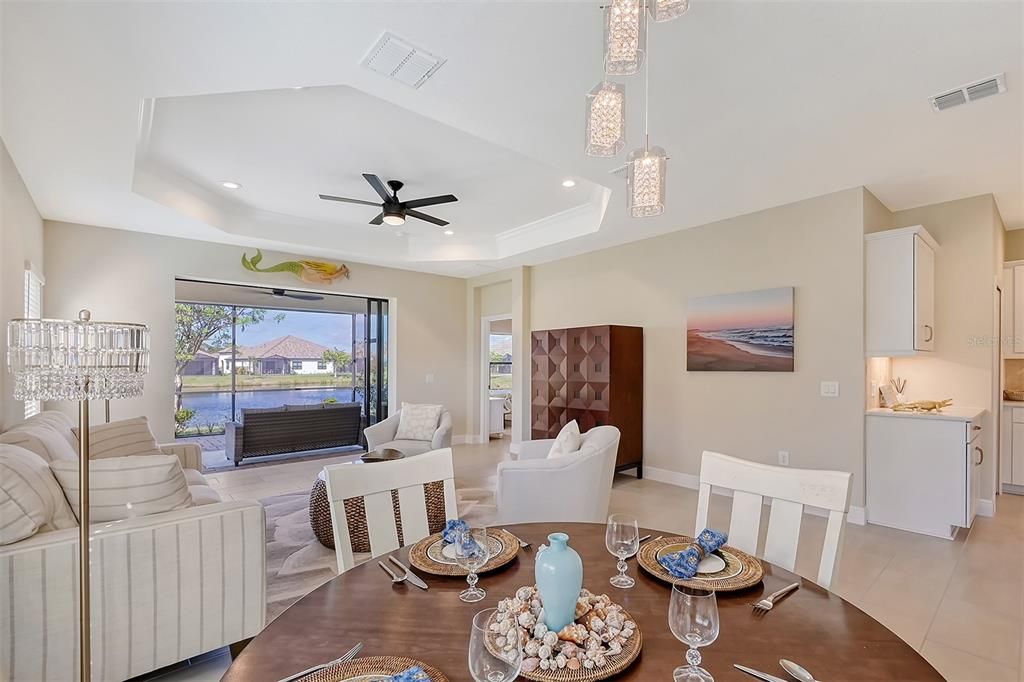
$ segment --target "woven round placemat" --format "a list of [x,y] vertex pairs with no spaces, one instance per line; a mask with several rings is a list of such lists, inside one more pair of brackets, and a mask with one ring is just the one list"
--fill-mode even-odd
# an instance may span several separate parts
[[410,658],[383,656],[375,656],[356,659],[352,661],[327,667],[300,678],[297,682],[345,682],[351,680],[359,680],[363,682],[363,677],[373,681],[375,675],[384,679],[390,676],[403,672],[413,666],[419,666],[429,675],[431,682],[449,682],[448,678],[437,669],[425,663]]
[[[441,540],[441,533],[436,533],[423,539],[412,546],[409,551],[409,561],[416,568],[434,575],[466,577],[469,572],[456,564],[448,564],[439,562],[430,557],[428,551],[430,547]],[[502,529],[488,529],[489,536],[498,540],[502,546],[500,552],[491,556],[483,567],[477,571],[478,575],[494,570],[509,563],[516,558],[519,550],[518,540],[510,533]]]
[[[605,655],[609,663],[603,667],[587,669],[583,667],[575,670],[567,668],[543,670],[539,668],[531,672],[520,671],[520,677],[538,682],[593,682],[609,678],[623,671],[631,665],[640,654],[642,647],[642,634],[638,623],[634,634],[627,640],[620,653],[615,655]],[[494,654],[498,654],[499,650],[494,643],[492,637],[488,637],[487,642],[488,649]],[[628,612],[623,609],[624,619],[636,622]],[[492,614],[492,619],[496,614]],[[497,637],[496,632],[493,637]]]
[[764,571],[760,559],[727,545],[716,552],[726,561],[726,568],[716,573],[699,575],[692,579],[684,580],[675,577],[657,562],[659,552],[665,548],[674,545],[685,545],[693,542],[693,538],[686,536],[673,536],[649,541],[642,546],[637,556],[638,563],[646,572],[668,583],[677,583],[690,587],[723,592],[741,590],[755,585],[761,581]]

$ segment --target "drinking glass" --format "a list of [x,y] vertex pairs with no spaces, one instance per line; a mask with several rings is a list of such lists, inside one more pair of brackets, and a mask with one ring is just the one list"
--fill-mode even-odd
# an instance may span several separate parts
[[680,666],[673,671],[674,682],[713,682],[713,676],[700,666],[701,658],[698,648],[709,645],[717,639],[719,632],[719,614],[715,592],[711,591],[686,587],[677,583],[673,585],[668,618],[670,629],[676,638],[690,647],[686,654],[687,666]]
[[614,514],[608,517],[606,529],[606,547],[610,553],[618,558],[617,567],[620,573],[609,580],[612,585],[619,588],[632,588],[635,584],[635,579],[625,574],[628,567],[625,559],[637,553],[639,546],[639,534],[637,520],[622,514]]
[[497,609],[491,608],[478,612],[473,619],[468,653],[469,669],[475,682],[508,682],[515,679],[520,671],[522,660],[522,649],[517,645],[512,650],[496,652],[487,647],[487,639],[490,634],[488,624]]
[[468,588],[460,593],[459,597],[462,601],[470,603],[480,601],[486,596],[486,592],[481,588],[477,587],[478,577],[476,573],[489,560],[489,552],[488,533],[486,528],[470,528],[462,534],[459,542],[455,544],[456,560],[458,565],[465,570],[469,571],[467,578]]

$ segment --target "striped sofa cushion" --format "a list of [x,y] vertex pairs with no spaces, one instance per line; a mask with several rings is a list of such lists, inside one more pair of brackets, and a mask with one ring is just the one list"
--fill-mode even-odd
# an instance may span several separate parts
[[[147,417],[142,416],[100,425],[90,426],[89,431],[90,460],[137,455],[162,455],[149,425]],[[76,440],[80,435],[77,427],[72,429]]]
[[[182,467],[178,459],[170,454],[114,457],[90,461],[90,509],[92,522],[103,522],[145,516],[192,506],[192,499]],[[51,463],[50,467],[77,516],[79,500],[79,461],[60,461]]]
[[77,460],[76,448],[72,446],[68,440],[59,430],[48,424],[34,418],[24,423],[16,426],[0,435],[0,443],[17,446],[33,452],[47,462],[52,462],[58,460]]
[[0,545],[10,544],[31,536],[40,531],[55,530],[75,527],[78,523],[63,493],[46,462],[34,453],[19,447],[0,443]]

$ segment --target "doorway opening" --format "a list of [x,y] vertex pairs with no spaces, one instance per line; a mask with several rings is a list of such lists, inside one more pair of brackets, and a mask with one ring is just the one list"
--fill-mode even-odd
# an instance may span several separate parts
[[484,316],[481,320],[481,372],[480,441],[485,443],[492,438],[502,438],[511,432],[512,410],[515,403],[513,392],[512,315]]
[[[175,438],[192,439],[203,447],[205,469],[215,469],[245,463],[270,462],[302,455],[361,451],[363,429],[388,415],[388,300],[178,279],[175,283],[175,369],[174,398]],[[306,431],[273,443],[274,430],[300,421],[306,424]],[[261,447],[250,451],[238,446],[241,435],[249,435],[250,444],[262,439]],[[261,434],[254,418],[247,430],[244,419],[248,412],[269,423]],[[323,409],[332,413],[323,415],[324,430],[309,411]],[[296,420],[277,413],[296,411]]]

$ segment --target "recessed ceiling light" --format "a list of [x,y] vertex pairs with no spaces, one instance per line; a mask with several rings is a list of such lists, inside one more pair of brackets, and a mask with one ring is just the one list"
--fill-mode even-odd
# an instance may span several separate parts
[[239,189],[243,186],[237,182],[229,181],[224,181],[220,183],[223,188],[234,190]]
[[562,186],[566,188],[570,188],[575,187],[576,183],[573,179],[566,179],[561,182]]
[[450,229],[446,229],[445,231],[444,229],[444,235],[449,236],[451,236],[455,234],[454,230]]

